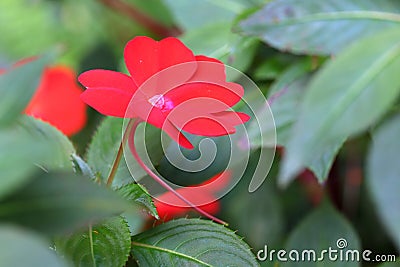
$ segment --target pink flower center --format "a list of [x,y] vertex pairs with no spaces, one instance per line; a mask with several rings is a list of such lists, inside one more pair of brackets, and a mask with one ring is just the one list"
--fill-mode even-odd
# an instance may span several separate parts
[[172,110],[174,107],[174,105],[171,99],[160,94],[156,95],[155,95],[148,100],[149,103],[153,106],[159,109],[164,112],[166,112]]

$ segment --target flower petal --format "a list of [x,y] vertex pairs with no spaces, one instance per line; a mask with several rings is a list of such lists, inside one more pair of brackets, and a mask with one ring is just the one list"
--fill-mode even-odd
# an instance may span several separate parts
[[[155,205],[160,218],[166,221],[171,219],[174,217],[183,215],[191,211],[187,204],[170,192],[167,192],[162,195],[158,197],[154,200]],[[214,200],[216,199],[214,195],[206,191],[202,190],[203,191],[196,190],[190,187],[186,187],[175,190],[184,197],[203,210],[211,214],[216,214],[220,210],[220,206],[219,202]]]
[[[172,37],[166,38],[158,42],[148,37],[142,36],[134,38],[130,41],[127,44],[124,51],[124,56],[126,65],[136,85],[140,86],[149,78],[160,71],[174,65],[186,62],[195,61],[195,58],[191,50],[186,47],[179,39]],[[189,79],[193,74],[195,70],[195,66],[194,67],[187,68],[184,73],[179,73],[176,77],[183,82]]]
[[[192,202],[196,206],[206,205],[207,204],[216,201],[216,197],[211,193],[201,189],[194,187],[188,186],[190,187],[184,187],[176,189],[176,192],[180,194],[185,198]],[[156,197],[157,200],[173,206],[188,207],[190,206],[174,194],[168,191],[160,196]]]
[[215,58],[208,57],[204,55],[195,55],[196,62],[197,61],[206,61],[216,63],[223,65],[225,64],[221,61]]
[[[211,97],[218,99],[231,106],[232,106],[238,102],[244,94],[244,89],[240,84],[234,83],[226,82],[225,65],[219,60],[200,55],[201,56],[196,56],[197,64],[197,68],[195,74],[186,82],[187,88],[180,88],[172,93],[176,94],[176,98],[181,98],[182,93],[178,93],[179,89],[183,90],[186,95],[186,99],[198,97]],[[181,99],[178,103],[183,102]]]
[[[231,171],[225,171],[220,173],[200,184],[193,186],[177,189],[176,191],[184,197],[203,210],[211,214],[216,214],[220,209],[220,204],[217,200],[216,193],[226,187],[229,183],[231,175]],[[158,214],[162,220],[167,221],[175,217],[184,215],[191,211],[191,208],[184,202],[174,194],[170,192],[166,192],[160,196],[156,197],[154,201]]]
[[78,77],[79,82],[87,88],[110,88],[117,89],[133,94],[137,90],[137,86],[133,81],[131,77],[122,73],[108,70],[98,69],[90,70],[83,73]]
[[169,120],[166,120],[162,128],[163,131],[165,132],[175,141],[181,146],[187,149],[193,149],[194,147],[190,142],[183,134],[183,133],[176,128]]
[[[193,134],[207,136],[218,136],[230,134],[236,132],[235,125],[242,124],[250,118],[247,115],[242,113],[236,113],[228,110],[229,106],[216,99],[200,97],[188,100],[171,110],[168,115],[168,119],[178,128]],[[217,110],[219,111],[215,113],[209,113]]]
[[223,189],[230,184],[230,179],[232,175],[231,171],[227,170],[226,170],[222,172],[205,181],[198,185],[199,186],[205,186],[205,187],[208,192],[212,192],[214,193],[219,191]]
[[182,130],[195,135],[208,136],[218,136],[227,135],[235,133],[235,128],[231,124],[225,125],[216,119],[210,116],[211,117],[197,118],[193,119],[189,121],[182,125],[176,125]]
[[[166,204],[162,202],[155,200],[154,203],[156,207],[159,217],[165,222],[170,220],[176,217],[184,215],[191,211],[191,208],[175,206]],[[216,214],[220,209],[220,205],[218,201],[216,201],[209,204],[199,206],[199,208],[206,212],[210,214]]]
[[182,104],[182,105],[178,107],[169,114],[168,118],[176,127],[192,134],[206,136],[219,136],[223,135],[232,134],[236,132],[235,126],[242,124],[249,120],[250,117],[246,114],[238,112],[229,111],[225,111],[216,113],[206,114],[208,113],[196,113],[196,109],[179,108],[186,104]]
[[131,114],[131,113],[138,117],[144,121],[151,124],[156,127],[161,129],[171,137],[175,141],[180,145],[188,149],[193,149],[193,146],[187,138],[167,119],[167,114],[150,104],[146,97],[140,89],[134,95],[129,107],[127,113]]
[[124,91],[115,89],[107,88],[92,88],[88,89],[81,94],[81,99],[87,104],[96,110],[104,115],[119,117],[125,117],[126,112],[131,99],[131,94]]
[[25,110],[25,113],[32,116],[43,120],[53,125],[67,135],[75,134],[83,128],[87,119],[85,103],[80,99],[81,89],[76,82],[76,77],[74,72],[71,68],[64,66],[47,67],[44,71],[38,88],[36,92]]
[[197,63],[197,67],[196,71],[193,75],[188,82],[213,82],[218,83],[225,82],[226,78],[225,67],[224,63],[214,58],[207,57],[202,55],[195,56]]
[[159,109],[150,104],[150,103],[147,98],[141,90],[138,90],[134,95],[128,108],[128,112],[134,114],[141,119],[153,125],[158,128],[162,128],[163,124],[164,123],[166,119],[166,115]]
[[[177,189],[176,191],[194,204],[210,214],[214,214],[219,211],[220,205],[215,194],[226,187],[229,183],[231,173],[229,170],[218,174],[200,184],[192,186]],[[155,204],[160,217],[168,220],[176,216],[183,215],[191,210],[189,206],[174,194],[170,192],[167,192],[155,198]]]
[[[227,107],[231,107],[241,100],[241,98],[243,95],[244,91],[242,86],[236,83],[227,83],[215,84],[199,82],[194,83],[188,83],[180,86],[171,90],[164,95],[171,100],[175,106],[177,106],[191,99],[208,98],[215,101],[209,101],[214,103],[219,102],[224,103]],[[216,108],[209,105],[203,107],[210,113],[226,110],[226,107],[222,109]]]
[[234,124],[232,125],[237,125],[245,123],[249,120],[250,120],[251,117],[245,113],[240,112],[222,111],[223,112],[213,113],[213,116],[220,119],[225,121],[227,123]]

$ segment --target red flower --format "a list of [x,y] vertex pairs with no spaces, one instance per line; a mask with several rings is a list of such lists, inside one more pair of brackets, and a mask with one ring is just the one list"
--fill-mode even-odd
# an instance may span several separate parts
[[[37,89],[31,100],[25,110],[26,114],[47,122],[54,126],[67,135],[72,135],[80,131],[85,125],[87,119],[85,103],[80,99],[81,89],[76,82],[76,76],[73,70],[66,66],[47,67],[42,74],[41,80]],[[31,57],[19,61],[12,66],[17,67],[30,62],[36,59],[36,57]],[[6,72],[6,70],[0,69],[0,75]]]
[[225,67],[221,61],[204,56],[196,56],[178,39],[170,37],[157,42],[147,37],[137,37],[128,42],[125,48],[124,57],[130,76],[118,72],[97,69],[85,72],[79,76],[79,81],[88,89],[80,96],[86,103],[105,115],[120,117],[138,118],[164,130],[167,134],[182,146],[188,148],[194,148],[180,131],[181,129],[192,134],[207,136],[217,136],[235,133],[234,127],[247,121],[250,117],[243,113],[228,111],[228,109],[237,103],[243,95],[243,88],[239,84],[226,82]]
[[[195,186],[181,188],[176,190],[179,194],[209,214],[216,214],[220,209],[220,203],[216,199],[216,193],[224,188],[228,184],[230,177],[230,171],[225,171],[225,172],[218,174],[205,182]],[[167,221],[175,217],[187,214],[191,209],[185,202],[180,199],[172,192],[166,192],[154,200],[154,201],[159,217],[165,221]]]
[[87,120],[85,103],[79,97],[82,92],[81,88],[76,83],[76,76],[71,68],[64,66],[56,66],[52,67],[47,67],[44,71],[38,88],[36,92],[27,107],[24,113],[47,122],[54,126],[67,135],[72,135],[80,131],[84,126]]

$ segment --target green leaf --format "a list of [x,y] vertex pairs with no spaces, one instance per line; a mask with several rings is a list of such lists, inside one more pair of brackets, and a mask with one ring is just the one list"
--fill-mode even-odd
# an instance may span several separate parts
[[89,177],[95,179],[95,176],[93,172],[87,163],[79,156],[75,154],[72,154],[72,162],[74,169],[75,173]]
[[378,35],[361,40],[347,49],[334,60],[329,62],[314,78],[305,94],[300,107],[299,117],[292,129],[292,133],[287,146],[287,152],[283,162],[280,177],[280,184],[285,185],[291,181],[295,175],[317,155],[324,155],[329,147],[337,150],[347,138],[360,133],[376,122],[387,110],[399,94],[400,84],[400,77],[397,72],[400,67],[400,30],[387,30]]
[[254,74],[254,78],[257,80],[274,80],[279,78],[281,74],[285,71],[288,65],[292,64],[295,59],[296,58],[289,57],[289,54],[279,54],[281,53],[268,57],[268,59],[264,61],[255,69]]
[[[341,250],[345,256],[347,251],[351,250],[355,250],[359,251],[360,261],[362,260],[360,241],[355,231],[342,215],[337,212],[329,203],[325,202],[321,206],[302,221],[290,235],[284,249],[288,252],[292,250],[297,250],[300,255],[300,259],[303,251],[315,250],[315,258],[317,260],[306,260],[308,267],[326,266],[331,267],[337,266],[341,267],[360,266],[358,261],[335,260],[330,260],[326,252],[322,261],[321,255],[322,251],[331,248],[340,252],[332,254],[339,256]],[[293,267],[300,266],[304,266],[304,261],[301,260],[296,261],[290,260],[289,255],[285,254],[289,261],[281,263],[282,267],[288,266]],[[348,245],[341,248],[338,240],[344,240]],[[309,255],[313,259],[314,255],[312,253],[308,254],[304,254],[307,258]]]
[[181,37],[183,42],[196,54],[200,54],[216,58],[233,67],[242,71],[245,71],[251,63],[258,45],[258,40],[254,38],[245,37],[234,34],[231,30],[235,17],[247,9],[260,4],[260,0],[254,0],[250,1],[244,0],[213,0],[197,1],[175,0],[165,0],[165,2],[173,14],[178,25],[186,31]]
[[371,0],[308,0],[300,2],[296,0],[278,0],[270,2],[261,10],[240,23],[239,27],[239,31],[248,35],[258,36],[268,44],[278,49],[294,53],[317,54],[325,55],[339,52],[350,43],[360,38],[377,34],[386,28],[396,27],[400,27],[400,15],[392,12],[400,12],[400,4],[395,0],[383,0],[379,1]]
[[6,222],[13,222],[36,230],[50,235],[64,232],[81,227],[90,222],[96,221],[112,215],[120,213],[130,208],[129,204],[112,191],[92,183],[87,177],[77,176],[72,173],[62,173],[52,172],[50,173],[39,173],[28,183],[13,194],[4,199],[0,203],[0,220]]
[[399,181],[400,166],[398,160],[400,149],[398,138],[400,134],[400,116],[396,116],[381,126],[373,135],[373,142],[368,155],[367,168],[367,178],[369,189],[376,205],[376,210],[398,248],[400,250],[400,211],[396,205],[400,200],[400,179]]
[[322,149],[320,154],[315,154],[310,161],[306,163],[305,167],[309,168],[314,174],[317,178],[320,183],[322,183],[326,181],[335,159],[340,149],[345,141],[345,139],[343,139],[336,142],[326,146],[323,151]]
[[120,194],[120,195],[129,201],[131,201],[137,205],[143,207],[147,210],[149,214],[157,218],[158,220],[158,216],[156,208],[153,202],[151,197],[145,188],[139,184],[134,183],[130,183],[130,184],[125,185],[115,190]]
[[[311,59],[307,59],[294,63],[292,66],[288,67],[272,85],[269,90],[268,102],[272,112],[274,121],[274,124],[268,123],[262,124],[259,131],[260,124],[256,121],[251,121],[248,130],[249,139],[253,148],[259,148],[262,144],[262,139],[258,138],[260,129],[263,136],[274,136],[276,130],[277,143],[278,145],[285,146],[287,142],[292,124],[297,119],[300,100],[304,93],[308,78],[307,75],[312,69],[312,64]],[[265,112],[265,110],[260,108],[261,112]]]
[[45,157],[51,152],[51,148],[47,146],[42,142],[36,142],[24,131],[19,131],[15,129],[0,130],[0,170],[1,174],[0,185],[0,197],[2,197],[15,189],[24,183],[30,178],[29,175],[37,166],[33,165],[36,159]]
[[[232,33],[231,28],[232,23],[230,21],[206,25],[189,31],[185,33],[181,36],[183,42],[196,54],[200,54],[219,59],[226,64],[242,71],[245,71],[251,63],[257,48],[258,42],[255,38],[243,37]],[[203,42],[206,38],[208,42]],[[213,34],[210,35],[211,31]]]
[[198,219],[178,219],[180,220],[171,221],[138,235],[133,237],[132,248],[132,253],[140,266],[161,266],[167,263],[171,266],[259,266],[255,258],[247,244],[242,241],[235,233],[221,225],[216,224],[212,222]]
[[[255,151],[251,156],[249,160],[249,164],[245,172],[240,180],[230,192],[221,199],[222,204],[221,215],[222,218],[229,218],[229,224],[232,228],[237,230],[240,235],[245,236],[246,240],[256,251],[264,246],[267,241],[269,246],[273,246],[280,245],[283,237],[286,223],[283,214],[283,208],[276,189],[275,188],[275,180],[267,179],[255,192],[249,193],[248,187],[258,162],[259,155],[259,151]],[[273,167],[268,176],[274,177],[278,169]],[[260,205],[254,205],[254,203],[260,203]]]
[[168,27],[172,27],[174,23],[173,19],[168,9],[163,2],[163,0],[149,0],[145,1],[139,0],[129,0],[128,3],[130,3],[138,9],[142,11],[163,24]]
[[[306,76],[312,72],[315,68],[312,57],[306,57],[294,62],[284,70],[274,82],[269,89],[268,94],[268,98],[278,98],[277,96],[282,95],[282,90],[284,89],[297,80]],[[271,101],[276,101],[274,99]]]
[[[105,183],[111,169],[121,142],[122,136],[123,119],[111,117],[107,117],[102,122],[92,140],[87,153],[87,161],[89,165],[95,173],[99,174]],[[146,154],[152,162],[159,162],[163,154],[160,138],[161,130],[150,125],[143,123],[138,128],[135,137],[135,142],[139,155]],[[130,170],[132,170],[136,181],[147,175],[145,171],[136,161],[132,156],[121,160],[112,184],[113,187],[117,188],[133,182],[134,180],[131,174]],[[147,158],[142,159],[149,165]],[[127,161],[130,164],[128,169]],[[148,166],[152,169],[154,167]]]
[[14,121],[23,112],[37,88],[42,74],[43,68],[50,62],[52,57],[49,55],[42,56],[37,59],[6,71],[0,75],[0,125],[6,125]]
[[230,21],[233,21],[233,19],[247,8],[260,4],[253,0],[252,1],[242,0],[210,0],[198,1],[176,0],[164,0],[165,3],[171,11],[178,25],[186,31],[202,27],[208,24],[212,24]]
[[[104,12],[102,13],[101,6],[91,1],[81,1],[77,2],[65,1],[52,1],[24,2],[9,0],[2,0],[0,3],[0,25],[2,25],[2,37],[0,40],[0,50],[6,52],[9,57],[16,58],[24,57],[27,55],[36,55],[40,53],[45,49],[49,47],[60,45],[64,47],[68,47],[57,61],[61,61],[70,66],[76,66],[83,55],[92,49],[94,44],[97,44],[95,38],[101,36],[104,25],[104,20],[98,20],[99,13],[105,18]],[[18,21],[18,23],[10,23],[10,21]],[[29,38],[26,36],[35,36],[35,38]]]
[[51,170],[58,169],[71,169],[70,155],[74,152],[74,148],[67,138],[63,134],[53,127],[48,124],[30,117],[23,116],[18,122],[5,129],[0,130],[0,159],[0,171],[2,175],[0,182],[0,197],[2,197],[26,182],[33,176],[29,175],[36,169],[42,168]]
[[2,224],[0,227],[0,245],[3,249],[0,250],[0,262],[1,266],[47,266],[56,267],[67,266],[67,264],[56,255],[50,248],[50,243],[45,240],[36,234],[15,226]]
[[[295,122],[298,116],[300,101],[304,93],[309,80],[308,74],[312,71],[312,64],[311,59],[306,59],[292,65],[286,70],[280,76],[272,85],[269,91],[268,101],[274,118],[277,135],[277,144],[284,146],[286,145],[290,132],[291,125]],[[272,129],[264,129],[268,131]]]
[[[310,78],[310,74],[313,68],[312,60],[307,58],[295,63],[282,73],[276,81],[272,85],[269,91],[269,95],[268,100],[274,119],[277,136],[277,144],[281,146],[287,146],[292,130],[292,128],[298,118],[302,98],[306,91]],[[341,142],[337,145],[328,146],[319,154],[314,154],[310,156],[310,160],[304,163],[306,167],[312,170],[321,183],[327,178],[337,152],[343,143]],[[256,148],[260,146],[260,140],[252,137],[257,128],[255,123],[248,128],[252,147]],[[262,133],[266,135],[271,134],[273,128],[268,127],[262,129]]]
[[[114,161],[120,144],[121,143],[122,133],[123,119],[110,117],[108,117],[103,120],[94,136],[87,152],[87,161],[89,165],[95,172],[99,173],[104,182],[105,183]],[[119,165],[112,186],[116,187],[133,182],[131,175],[124,159],[122,159]]]
[[64,238],[58,238],[56,241],[56,249],[58,253],[71,259],[76,266],[87,267],[107,267],[111,266],[119,267],[124,265],[128,258],[131,246],[131,238],[128,226],[122,217],[114,217],[98,225],[91,227],[85,232],[77,233]]
[[45,159],[35,162],[42,167],[50,170],[57,169],[72,170],[72,162],[71,158],[75,151],[73,145],[69,139],[61,132],[56,128],[46,122],[28,116],[24,116],[21,120],[22,126],[32,137],[32,141],[44,143],[52,149],[51,154]]

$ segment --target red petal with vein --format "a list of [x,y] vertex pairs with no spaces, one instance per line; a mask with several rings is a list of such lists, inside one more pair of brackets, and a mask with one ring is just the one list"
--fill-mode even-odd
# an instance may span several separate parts
[[187,122],[183,125],[178,125],[176,126],[182,129],[182,130],[195,135],[208,136],[221,136],[235,133],[236,131],[232,124],[225,124],[225,125],[210,115],[209,117],[197,118],[191,120]]
[[[174,65],[186,62],[195,61],[195,58],[191,50],[186,47],[181,41],[176,38],[170,37],[171,38],[166,38],[158,42],[148,37],[140,36],[129,41],[124,50],[124,56],[126,65],[135,83],[139,86],[149,78],[158,72],[164,69]],[[189,67],[184,76],[180,77],[181,81],[185,81],[191,77],[196,69]]]
[[122,90],[113,89],[109,88],[92,88],[88,89],[81,94],[81,99],[87,104],[101,113],[105,115],[119,117],[125,117],[126,110],[129,104],[131,99],[131,95]]
[[45,68],[41,81],[37,90],[26,109],[25,112],[27,114],[43,120],[53,125],[67,135],[71,135],[76,133],[83,128],[87,120],[86,111],[86,105],[80,100],[81,89],[76,83],[76,76],[71,68],[63,66],[55,66],[57,67]]
[[[227,107],[231,107],[241,100],[244,92],[242,86],[238,84],[234,83],[226,83],[219,85],[215,84],[205,83],[195,82],[197,83],[190,83],[184,84],[176,88],[169,91],[165,96],[171,99],[175,106],[177,106],[187,101],[192,99],[207,98],[218,101],[225,104]],[[208,105],[204,107],[209,112],[216,112],[221,111],[227,109],[214,109]]]
[[137,89],[137,87],[130,76],[117,72],[108,70],[96,69],[94,70],[90,70],[83,73],[78,77],[79,82],[87,88],[108,88],[122,90],[128,93],[133,94]]

